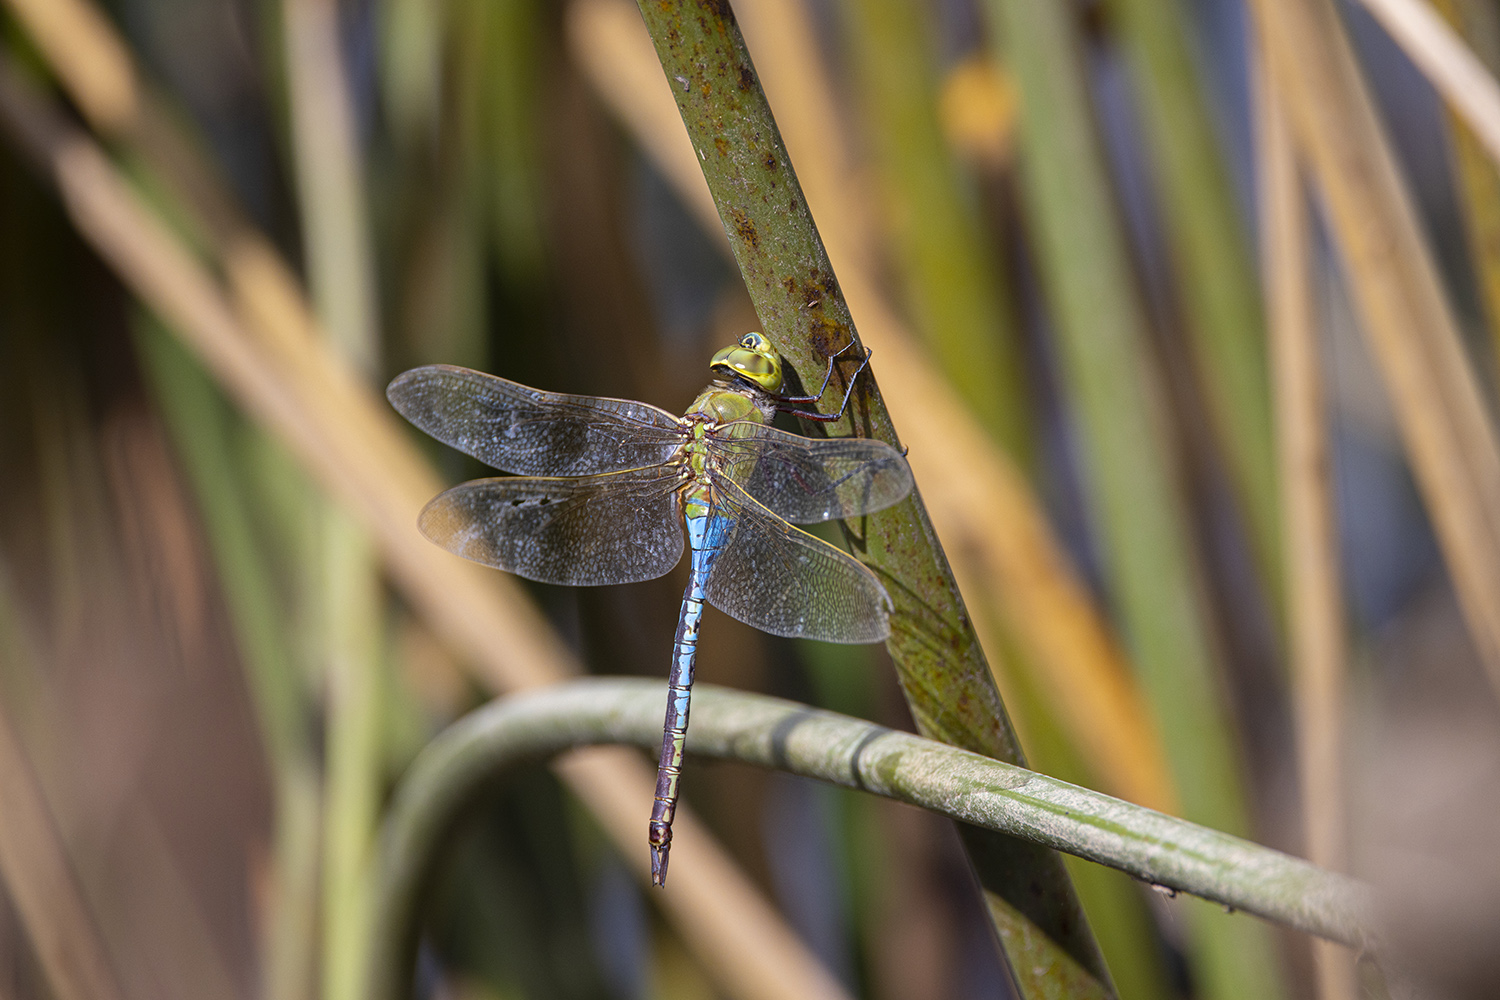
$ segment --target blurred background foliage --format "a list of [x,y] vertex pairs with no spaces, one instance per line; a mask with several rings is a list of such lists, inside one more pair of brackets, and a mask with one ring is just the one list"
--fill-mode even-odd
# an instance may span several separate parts
[[[1408,5],[1219,0],[737,0],[735,10],[903,437],[918,475],[1033,767],[1370,877],[1395,898],[1392,936],[1417,996],[1494,996],[1500,915],[1500,719],[1494,694],[1500,483],[1490,478],[1500,312],[1500,180],[1486,147],[1372,13]],[[680,411],[703,383],[710,353],[757,324],[635,8],[626,0],[6,0],[0,99],[0,842],[0,997],[354,998],[377,824],[393,781],[433,733],[509,681],[435,613],[376,520],[337,485],[353,474],[278,422],[274,383],[251,395],[189,331],[221,304],[296,371],[299,336],[317,336],[368,391],[415,363],[460,363],[554,390],[636,398]],[[540,769],[477,810],[435,892],[418,974],[426,996],[461,997],[754,997],[636,877],[585,795]],[[906,808],[732,765],[690,763],[685,797],[830,978],[831,996],[988,998],[1014,995],[952,828]],[[1354,957],[1081,864],[1069,866],[1123,997],[1354,997]],[[710,611],[699,675],[907,728],[912,723],[882,651],[775,640]],[[684,570],[646,584],[594,590],[524,588],[575,659],[596,673],[663,674]],[[463,456],[368,429],[365,393],[329,381],[319,426],[398,480],[414,444],[446,483],[483,474]],[[1436,6],[1488,66],[1500,59],[1500,15],[1490,0],[1444,0]],[[86,198],[118,180],[165,229],[166,249]],[[57,128],[89,130],[106,157],[73,159]],[[1383,163],[1403,180],[1414,215],[1380,192]],[[204,270],[199,294],[171,253]],[[902,390],[920,370],[938,396]]]

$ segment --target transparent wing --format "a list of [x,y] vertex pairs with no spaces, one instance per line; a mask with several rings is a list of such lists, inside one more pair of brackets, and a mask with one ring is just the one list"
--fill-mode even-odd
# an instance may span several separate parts
[[437,365],[411,369],[390,382],[386,397],[404,417],[431,436],[495,468],[524,475],[575,476],[606,473],[654,465],[668,459],[681,444],[680,421],[670,413],[642,402],[545,392],[487,374],[455,366]]
[[734,524],[706,582],[706,597],[712,605],[744,623],[773,634],[843,643],[882,642],[889,634],[888,615],[892,603],[876,576],[844,552],[780,519],[732,483],[716,482],[718,496],[712,513],[730,518]]
[[907,496],[914,485],[908,464],[898,451],[883,442],[866,438],[809,439],[748,421],[723,426],[709,439],[715,467],[776,515],[794,523],[812,523],[870,513],[893,505]]
[[428,539],[462,557],[541,582],[577,586],[616,584],[652,579],[667,573],[678,561],[683,549],[682,522],[673,490],[680,483],[675,469],[651,468],[577,478],[506,477],[469,481],[440,494],[424,508],[418,523]]

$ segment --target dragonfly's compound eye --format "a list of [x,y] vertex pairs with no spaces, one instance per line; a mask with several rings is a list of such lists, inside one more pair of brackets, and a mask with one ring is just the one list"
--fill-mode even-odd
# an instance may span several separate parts
[[763,334],[752,332],[743,336],[736,346],[726,348],[718,352],[712,359],[711,367],[726,371],[768,392],[778,392],[782,381],[780,360]]

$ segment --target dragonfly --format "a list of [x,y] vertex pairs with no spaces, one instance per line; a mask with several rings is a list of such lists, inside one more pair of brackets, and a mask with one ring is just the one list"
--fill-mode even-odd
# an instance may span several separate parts
[[912,489],[911,472],[902,454],[884,442],[861,437],[808,438],[770,426],[777,411],[825,423],[839,419],[870,356],[865,353],[835,414],[809,409],[826,392],[837,361],[854,343],[834,355],[817,395],[784,395],[781,358],[764,335],[753,331],[712,356],[711,381],[682,416],[636,401],[548,392],[465,368],[437,364],[407,371],[391,382],[386,395],[403,417],[436,439],[510,475],[465,482],[437,496],[421,512],[418,526],[428,539],[456,555],[538,582],[576,586],[624,584],[661,577],[679,564],[686,535],[691,564],[674,641],[657,781],[648,832],[653,884],[664,886],[680,782],[698,637],[705,602],[740,621],[774,635],[844,643],[874,643],[887,639],[892,600],[875,574],[844,551],[794,526],[871,514],[902,501]]

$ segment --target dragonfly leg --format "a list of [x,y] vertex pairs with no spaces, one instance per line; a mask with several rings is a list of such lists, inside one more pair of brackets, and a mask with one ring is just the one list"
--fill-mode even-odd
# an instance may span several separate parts
[[837,359],[855,345],[853,340],[828,358],[828,369],[818,394],[807,396],[781,395],[776,396],[778,411],[818,422],[832,422],[841,418],[846,408],[859,375],[868,365],[872,351],[867,347],[859,366],[850,378],[839,409],[834,414],[827,414],[812,410],[806,410],[780,404],[813,402],[821,398],[830,381]]
[[[812,402],[821,398],[831,379],[837,359],[855,345],[852,339],[850,342],[828,357],[828,365],[823,382],[817,394],[809,395],[777,395],[777,400],[785,402]],[[868,351],[865,359],[868,360]]]

